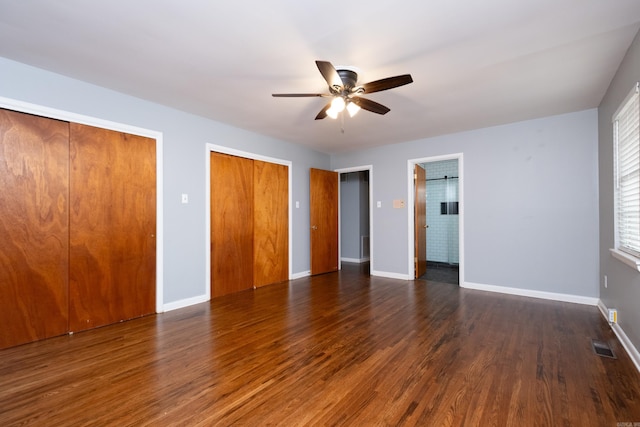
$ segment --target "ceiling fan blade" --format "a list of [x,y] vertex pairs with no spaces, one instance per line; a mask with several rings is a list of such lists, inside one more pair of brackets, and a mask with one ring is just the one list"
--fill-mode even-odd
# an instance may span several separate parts
[[406,75],[401,75],[378,80],[364,84],[360,87],[364,89],[364,93],[370,93],[382,91],[405,85],[413,82],[412,78],[410,74],[404,74]]
[[342,92],[343,88],[343,82],[340,76],[333,65],[327,61],[321,61],[317,60],[316,64],[320,72],[328,84],[331,92],[334,93]]
[[272,94],[273,97],[324,97],[329,96],[331,95],[321,94],[301,93],[287,93],[283,94]]
[[354,97],[349,100],[357,105],[363,109],[379,114],[383,115],[389,112],[390,110],[389,108],[383,105],[365,98],[358,97]]
[[317,115],[315,118],[315,120],[319,120],[324,119],[327,115],[327,111],[331,106],[331,102],[329,102]]

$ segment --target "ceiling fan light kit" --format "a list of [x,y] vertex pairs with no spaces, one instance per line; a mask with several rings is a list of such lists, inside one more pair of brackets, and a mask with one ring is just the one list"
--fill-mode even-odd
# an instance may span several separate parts
[[315,119],[320,120],[328,116],[334,120],[346,109],[351,118],[361,109],[383,115],[390,111],[388,107],[360,96],[360,95],[382,91],[405,85],[413,82],[410,74],[401,75],[378,80],[358,86],[357,81],[358,75],[354,70],[346,69],[336,69],[329,61],[319,61],[315,63],[328,85],[329,94],[307,93],[272,94],[273,97],[328,97],[333,99],[318,113]]
[[354,117],[361,108],[359,106],[352,102],[349,102],[346,107],[350,117]]
[[346,102],[345,101],[341,96],[337,96],[330,102],[331,106],[327,111],[327,115],[332,118],[335,119],[337,118],[337,115],[345,109]]

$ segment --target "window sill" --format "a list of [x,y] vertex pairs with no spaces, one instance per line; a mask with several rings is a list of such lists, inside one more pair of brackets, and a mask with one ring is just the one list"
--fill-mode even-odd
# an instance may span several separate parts
[[630,267],[640,272],[640,259],[624,252],[617,249],[610,248],[610,252],[612,256]]

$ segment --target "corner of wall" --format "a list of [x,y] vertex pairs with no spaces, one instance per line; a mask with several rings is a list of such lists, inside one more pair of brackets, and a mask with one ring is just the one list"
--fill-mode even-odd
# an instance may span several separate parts
[[[640,371],[640,352],[633,344],[622,328],[618,323],[610,324],[611,328],[624,348],[634,364],[639,373]],[[608,310],[604,303],[600,299],[598,302],[598,307],[601,313],[608,323]]]

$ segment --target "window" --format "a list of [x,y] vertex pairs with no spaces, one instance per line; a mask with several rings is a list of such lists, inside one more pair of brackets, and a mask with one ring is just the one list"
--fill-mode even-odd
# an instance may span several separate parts
[[458,215],[458,212],[459,202],[441,202],[440,205],[440,214],[443,215]]
[[640,258],[640,109],[639,86],[638,82],[613,117],[614,162],[616,235],[616,249],[634,257]]

